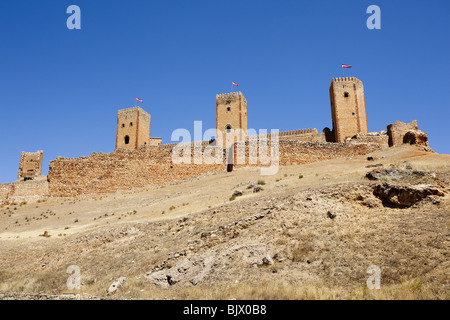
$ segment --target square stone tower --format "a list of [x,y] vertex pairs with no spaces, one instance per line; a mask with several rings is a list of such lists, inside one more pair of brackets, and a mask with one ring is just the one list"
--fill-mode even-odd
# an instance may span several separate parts
[[247,105],[247,101],[241,92],[233,92],[231,93],[216,95],[216,139],[218,143],[222,143],[223,148],[227,147],[237,141],[245,141],[247,134],[248,128]]
[[23,180],[31,179],[38,176],[41,176],[42,171],[43,155],[43,151],[38,151],[34,153],[22,152],[21,154],[19,166],[18,179],[20,180],[25,179]]
[[133,108],[118,110],[117,124],[116,145],[116,149],[121,148],[132,150],[136,149],[140,146],[145,145],[150,145],[150,136],[151,116],[138,106]]
[[346,138],[350,138],[358,133],[368,133],[368,128],[363,85],[361,81],[353,77],[348,77],[344,78],[336,78],[332,80],[330,87],[330,94],[332,117],[333,127],[333,131],[335,142],[344,142]]

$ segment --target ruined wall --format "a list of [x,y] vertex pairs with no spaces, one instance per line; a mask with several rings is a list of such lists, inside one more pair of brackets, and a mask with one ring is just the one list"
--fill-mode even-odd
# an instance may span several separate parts
[[[50,196],[60,197],[75,196],[80,194],[101,193],[113,193],[119,190],[124,190],[172,181],[181,180],[205,173],[218,170],[225,171],[226,167],[226,152],[221,149],[218,153],[223,162],[219,164],[202,164],[201,159],[195,157],[193,144],[185,144],[191,151],[191,164],[173,164],[172,155],[175,145],[153,146],[145,146],[135,150],[128,150],[120,149],[110,154],[96,153],[88,157],[83,157],[75,159],[71,159],[60,157],[50,163],[50,169],[48,175]],[[348,157],[366,154],[380,149],[380,145],[373,143],[344,143],[306,142],[283,139],[279,139],[279,165],[286,165],[301,164],[342,157]],[[253,165],[258,166],[271,164],[258,162],[254,164],[249,163],[249,142],[243,142],[245,150],[245,164],[237,164],[237,157],[234,158],[237,166]],[[201,142],[196,145],[202,153],[207,147],[209,142]],[[194,163],[195,159],[200,160],[198,165]],[[270,138],[267,145],[270,151]]]
[[[289,131],[279,132],[279,140],[294,140],[308,142],[326,142],[325,134],[323,132],[321,133],[318,132],[317,129],[301,129],[297,130],[293,130]],[[264,135],[256,135],[246,136],[246,140],[257,137],[269,137],[273,133],[269,133]],[[173,143],[171,144],[165,144],[160,146],[166,149],[171,149],[177,145],[177,143]],[[211,141],[201,141],[202,146],[205,147],[209,145]]]
[[[297,165],[320,161],[338,158],[344,158],[367,154],[382,149],[388,145],[383,146],[376,142],[363,142],[339,143],[317,142],[307,142],[292,140],[283,140],[279,139],[279,166],[292,165]],[[249,163],[250,153],[249,143],[248,140],[245,144],[245,164],[239,164],[239,158],[238,151],[239,145],[237,144],[235,148],[235,153],[234,162],[236,167],[251,166],[266,166],[270,164],[266,163],[261,163],[260,159],[262,159],[258,149],[256,153],[258,159],[257,163]],[[271,142],[269,138],[267,145],[267,154],[270,159],[271,151]]]
[[403,144],[405,134],[409,131],[419,130],[418,129],[418,125],[416,120],[414,120],[410,123],[404,123],[400,121],[397,121],[393,124],[389,124],[387,127],[387,132],[389,136],[389,145],[390,147]]
[[18,179],[20,180],[26,178],[32,178],[40,176],[42,171],[43,151],[38,151],[34,153],[22,152],[21,155],[19,164]]
[[403,139],[403,143],[412,144],[423,145],[421,146],[429,147],[428,141],[428,137],[426,133],[419,130],[410,130],[404,135]]
[[9,183],[5,184],[0,184],[0,205],[4,204],[9,198],[10,195],[12,190],[12,183]]
[[[73,159],[60,157],[50,163],[50,169],[48,175],[50,194],[57,197],[74,196],[79,194],[100,193],[112,193],[118,190],[125,190],[152,184],[159,184],[170,181],[181,180],[204,173],[217,170],[224,170],[225,165],[203,165],[191,164],[173,164],[171,154],[172,148],[165,148],[158,146],[145,146],[135,150],[119,149],[112,153],[107,154],[101,153],[95,153],[90,156]],[[195,154],[192,153],[192,160]]]
[[12,183],[0,184],[0,204],[7,204],[15,202],[20,203],[25,201],[28,202],[35,202],[35,201],[48,198],[50,196],[49,189],[49,185],[46,176],[41,176],[33,180],[25,181],[19,181]]
[[149,141],[149,145],[151,146],[155,146],[162,145],[162,138],[152,137],[150,137]]
[[[279,132],[279,140],[292,140],[308,142],[326,142],[326,138],[324,132],[320,133],[315,129],[304,129],[287,131]],[[256,137],[265,137],[270,139],[271,133],[265,135],[257,135]],[[255,137],[256,136],[248,136],[247,140]]]
[[346,143],[354,144],[363,143],[377,144],[378,145],[380,149],[384,149],[389,148],[389,137],[386,132],[387,131],[380,131],[382,132],[360,133],[359,133],[351,138],[346,140]]

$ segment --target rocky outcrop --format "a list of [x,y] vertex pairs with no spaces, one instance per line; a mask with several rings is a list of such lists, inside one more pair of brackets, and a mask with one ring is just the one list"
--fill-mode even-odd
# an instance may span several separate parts
[[374,187],[374,195],[382,201],[384,206],[388,207],[399,208],[406,208],[410,207],[420,201],[430,196],[444,196],[444,193],[437,187],[429,185],[418,185],[414,186],[410,185],[395,185],[387,183],[383,183]]
[[435,174],[422,171],[414,170],[410,169],[410,170],[407,169],[405,170],[397,168],[389,168],[385,169],[376,169],[371,171],[366,174],[366,178],[373,181],[377,181],[390,180],[394,181],[405,180],[416,180],[428,176],[432,178],[435,177]]

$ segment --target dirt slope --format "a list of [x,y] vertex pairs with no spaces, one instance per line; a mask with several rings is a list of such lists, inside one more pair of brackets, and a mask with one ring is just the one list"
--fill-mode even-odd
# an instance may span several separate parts
[[[0,298],[42,298],[44,293],[60,297],[64,293],[78,293],[85,298],[201,299],[205,298],[270,299],[346,299],[351,298],[450,299],[449,260],[450,222],[450,156],[426,152],[420,147],[406,145],[371,154],[375,161],[368,161],[367,156],[319,162],[306,165],[282,167],[275,176],[261,176],[259,170],[254,168],[241,169],[231,173],[217,172],[189,180],[108,195],[63,199],[50,199],[45,203],[25,204],[0,208],[0,293]],[[366,286],[367,268],[374,265],[381,269],[381,290],[369,290]],[[67,270],[71,264],[81,269],[81,290],[67,289]],[[113,293],[107,296],[109,286],[120,277],[126,277],[125,283]],[[370,180],[365,177],[366,172],[379,170],[379,180]],[[241,191],[243,195],[231,198],[235,191]],[[377,187],[383,190],[378,194],[373,192]],[[395,203],[408,204],[395,208]],[[259,185],[263,190],[253,192]],[[45,230],[51,237],[43,237]]]

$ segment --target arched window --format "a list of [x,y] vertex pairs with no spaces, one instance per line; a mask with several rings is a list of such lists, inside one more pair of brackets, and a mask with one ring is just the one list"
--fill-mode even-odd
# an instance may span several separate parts
[[128,145],[130,141],[130,138],[127,134],[124,139],[125,145]]
[[124,122],[122,125],[122,128],[126,127],[125,126]]
[[133,122],[130,122],[130,126],[133,126]]
[[347,92],[345,92],[344,95],[345,98],[348,98],[349,97],[349,93]]
[[226,133],[231,132],[231,125],[227,125],[226,128],[226,132],[228,132]]

